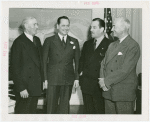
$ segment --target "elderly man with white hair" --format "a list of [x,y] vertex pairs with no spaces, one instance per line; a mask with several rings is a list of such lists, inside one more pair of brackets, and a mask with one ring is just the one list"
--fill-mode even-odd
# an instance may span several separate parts
[[13,43],[11,50],[11,54],[10,65],[12,71],[12,75],[14,84],[14,89],[16,100],[15,110],[15,114],[35,114],[36,112],[38,97],[41,96],[42,90],[42,85],[44,81],[43,67],[42,58],[42,48],[41,43],[39,38],[34,35],[37,33],[38,25],[37,20],[33,17],[26,17],[22,22],[21,26],[22,26],[24,32],[18,37],[17,37]]
[[138,82],[137,77],[136,70],[136,66],[140,56],[140,48],[138,43],[129,35],[129,31],[130,23],[128,19],[122,18],[116,18],[114,22],[114,24],[112,30],[113,31],[115,36],[119,38],[119,40],[112,43],[110,45],[107,51],[104,59],[101,64],[100,74],[99,83],[100,86],[103,90],[103,96],[105,99],[105,113],[108,114],[133,114],[134,112],[134,105],[136,97],[136,91]]

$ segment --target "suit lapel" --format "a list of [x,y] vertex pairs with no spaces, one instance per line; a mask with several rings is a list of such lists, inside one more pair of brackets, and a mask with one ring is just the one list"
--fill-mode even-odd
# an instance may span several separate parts
[[64,54],[66,54],[72,47],[73,49],[74,41],[73,44],[70,43],[71,39],[67,34],[66,45],[65,50]]
[[63,54],[65,49],[63,47],[62,42],[59,36],[58,35],[57,33],[55,36],[55,40],[54,38],[53,42],[58,50],[60,51],[58,52],[62,54],[61,55]]
[[[92,61],[97,53],[100,53],[100,51],[103,47],[104,49],[105,38],[106,37],[104,37],[100,44],[98,46],[95,50],[94,52],[93,47],[92,45],[93,43],[90,45],[90,50],[93,51],[93,53],[90,58],[89,61],[89,63],[92,63]],[[92,42],[94,42],[94,38],[93,41]]]
[[66,43],[66,47],[64,48],[61,40],[59,36],[58,35],[57,33],[55,36],[55,40],[53,40],[53,42],[60,54],[60,62],[70,50],[72,47],[73,49],[73,44],[70,43],[71,39],[69,35],[67,35]]
[[71,48],[73,50],[74,43],[73,40],[71,45],[71,39],[69,35],[67,35],[66,43],[66,47],[64,49],[64,53],[63,51],[62,57],[60,61],[65,58],[65,57],[68,53],[69,51],[70,53]]
[[[43,63],[42,54],[42,49],[41,45],[38,45],[37,50],[38,50],[40,60],[40,64],[42,67],[43,69],[43,65],[42,61]],[[36,43],[38,44],[38,42]]]
[[122,52],[126,49],[128,41],[130,37],[131,36],[127,36],[123,41],[124,42],[120,43],[116,48],[116,44],[120,42],[118,41],[116,41],[116,43],[110,51],[112,51],[112,53],[110,53],[106,61],[106,64],[110,62],[108,61],[110,61],[117,55],[118,55],[119,52]]
[[36,48],[34,44],[32,43],[34,42],[30,42],[32,41],[28,39],[25,35],[24,33],[23,36],[23,42],[25,46],[25,48],[27,52],[30,57],[35,63],[39,68],[40,66],[38,55],[36,52]]

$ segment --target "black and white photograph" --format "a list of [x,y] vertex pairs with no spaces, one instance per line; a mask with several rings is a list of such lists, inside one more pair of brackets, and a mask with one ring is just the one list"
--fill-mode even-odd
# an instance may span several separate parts
[[[29,121],[34,120],[50,121],[57,120],[64,121],[68,120],[79,121],[88,120],[92,121],[113,120],[121,120],[121,116],[125,118],[122,120],[132,120],[136,121],[143,120],[148,120],[149,116],[148,115],[149,90],[148,81],[149,63],[146,62],[149,60],[148,51],[148,34],[149,22],[148,24],[149,17],[145,19],[150,7],[144,8],[147,4],[143,2],[123,2],[116,2],[112,2],[107,5],[107,2],[95,1],[53,2],[29,2],[25,2],[3,2],[2,10],[7,10],[5,16],[3,11],[2,14],[4,26],[1,28],[7,27],[8,30],[2,33],[2,37],[6,36],[2,43],[2,69],[5,75],[3,75],[1,84],[2,88],[1,98],[2,103],[1,109],[2,107],[4,114],[2,114],[4,120],[8,119],[5,115],[10,116],[11,120],[25,120]],[[29,118],[24,114],[28,114]]]

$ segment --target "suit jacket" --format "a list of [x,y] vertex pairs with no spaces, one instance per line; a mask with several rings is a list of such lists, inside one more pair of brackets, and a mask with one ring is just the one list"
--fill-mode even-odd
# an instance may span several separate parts
[[[46,39],[43,46],[43,56],[44,68],[44,72],[45,80],[48,80],[48,84],[51,85],[73,85],[74,80],[78,80],[79,78],[78,73],[78,69],[80,53],[79,45],[78,40],[74,38],[67,35],[66,43],[66,47],[64,48],[61,40],[57,33],[56,35],[46,38]],[[74,64],[73,66],[73,62],[74,60]]]
[[32,41],[28,39],[24,33],[17,38],[15,40],[12,46],[11,51],[11,55],[10,64],[13,75],[14,89],[15,92],[18,93],[26,89],[28,90],[29,96],[40,96],[42,91],[42,83],[44,80],[43,66],[42,59],[42,48],[41,43],[38,37],[34,37],[36,38],[36,42],[37,48]]
[[91,94],[91,95],[95,93],[99,90],[98,80],[100,71],[101,62],[103,59],[105,55],[105,53],[110,43],[110,40],[105,37],[104,38],[96,49],[95,52],[93,47],[94,39],[89,40],[84,43],[80,59],[79,69],[79,73],[83,72],[82,76],[80,76],[80,80],[79,84],[80,82],[81,89],[83,93]]
[[128,36],[122,41],[124,42],[119,43],[119,41],[118,41],[111,43],[108,49],[105,57],[102,63],[101,62],[101,67],[100,76],[105,79],[104,80],[106,87],[110,88],[109,91],[105,92],[103,92],[103,96],[107,99],[109,99],[113,101],[131,101],[135,100],[136,96],[136,91],[138,82],[136,72],[136,67],[138,60],[140,56],[140,48],[137,42],[133,40],[130,36]]

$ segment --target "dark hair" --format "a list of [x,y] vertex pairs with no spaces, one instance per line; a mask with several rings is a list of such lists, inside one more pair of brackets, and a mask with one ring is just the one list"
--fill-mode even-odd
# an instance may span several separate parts
[[100,28],[103,27],[105,31],[105,24],[104,20],[103,20],[99,18],[95,18],[91,21],[98,21],[99,22],[99,26]]
[[67,19],[69,22],[70,24],[70,21],[68,17],[66,16],[62,16],[58,18],[57,21],[58,26],[59,25],[62,18],[63,19]]

